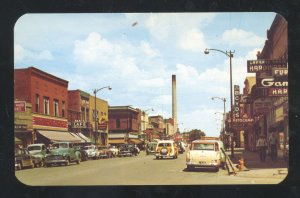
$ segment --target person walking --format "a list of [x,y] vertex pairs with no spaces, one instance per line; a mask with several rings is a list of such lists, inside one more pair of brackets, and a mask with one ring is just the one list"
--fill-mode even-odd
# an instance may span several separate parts
[[269,139],[269,143],[271,150],[271,157],[272,161],[275,161],[277,158],[277,139],[275,135],[275,132],[272,132],[272,134]]
[[264,135],[262,133],[259,137],[258,141],[257,139],[257,143],[256,145],[259,151],[260,157],[260,161],[265,162],[266,160],[266,154],[267,142]]

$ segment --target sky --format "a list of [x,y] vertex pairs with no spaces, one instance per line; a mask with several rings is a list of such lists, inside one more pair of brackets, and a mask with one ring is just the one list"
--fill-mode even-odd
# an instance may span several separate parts
[[199,129],[205,132],[207,136],[219,136],[222,124],[223,101],[219,99],[211,100],[212,97],[226,98],[226,112],[230,106],[230,81],[229,58],[224,54],[217,51],[212,51],[208,54],[203,54],[206,48],[234,52],[232,62],[232,85],[239,85],[242,93],[246,76],[254,76],[247,72],[247,60],[256,59],[257,51],[261,51],[267,38],[267,32],[277,14],[272,12],[239,12],[217,13],[197,13],[109,13],[87,14],[80,13],[74,14],[26,14],[19,18],[14,27],[14,68],[26,68],[32,66],[63,79],[69,81],[68,90],[79,89],[93,95],[93,89],[98,89],[105,86],[111,86],[113,90],[103,89],[97,93],[97,97],[106,100],[110,106],[129,106],[146,110],[149,115],[160,115],[166,118],[172,117],[172,75],[176,75],[177,111],[178,126],[181,132],[195,129]]

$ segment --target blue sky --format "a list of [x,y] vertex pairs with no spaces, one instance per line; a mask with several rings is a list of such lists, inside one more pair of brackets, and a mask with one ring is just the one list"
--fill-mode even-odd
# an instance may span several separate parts
[[223,112],[223,101],[210,99],[214,97],[227,98],[226,109],[229,110],[230,95],[229,84],[229,58],[223,54],[212,50],[208,56],[203,53],[205,48],[213,48],[225,51],[235,51],[232,64],[233,72],[233,85],[239,85],[242,91],[244,78],[254,74],[247,74],[247,60],[256,59],[256,53],[263,48],[266,38],[267,31],[270,27],[277,13],[257,12],[231,13],[129,13],[75,14],[25,14],[16,22],[14,30],[14,44],[15,48],[14,67],[18,68],[35,67],[69,81],[69,90],[80,89],[91,94],[93,89],[109,85],[113,88],[110,92],[106,89],[100,91],[97,96],[108,101],[110,106],[123,105],[129,105],[145,110],[153,107],[154,112],[148,111],[150,115],[161,115],[165,118],[172,117],[172,91],[171,76],[175,73],[177,81],[177,112],[180,131],[188,130],[197,128],[203,130],[208,136],[218,136],[220,131],[222,114],[217,112]]

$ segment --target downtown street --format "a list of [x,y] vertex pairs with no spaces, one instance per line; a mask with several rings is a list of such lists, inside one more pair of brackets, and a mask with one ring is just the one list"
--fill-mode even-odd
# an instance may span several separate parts
[[[274,163],[268,156],[266,162],[259,162],[257,153],[246,151],[242,149],[235,149],[235,158],[231,160],[234,162],[238,160],[239,156],[243,155],[247,171],[240,171],[235,175],[229,175],[227,170],[220,169],[218,172],[208,169],[197,169],[190,171],[186,171],[185,158],[186,152],[179,155],[177,159],[162,159],[158,160],[152,155],[148,155],[142,150],[138,156],[130,157],[120,157],[105,159],[82,161],[80,164],[72,163],[68,166],[59,166],[46,168],[42,167],[37,168],[20,170],[15,172],[16,178],[26,185],[35,186],[85,186],[98,185],[102,186],[137,185],[219,185],[256,184],[277,184],[282,182],[287,175],[287,164],[280,156]],[[230,156],[230,151],[225,152]]]

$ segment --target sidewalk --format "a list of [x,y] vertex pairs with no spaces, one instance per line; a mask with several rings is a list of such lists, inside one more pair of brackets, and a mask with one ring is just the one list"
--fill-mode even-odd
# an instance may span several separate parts
[[271,156],[267,155],[266,158],[266,162],[261,162],[259,157],[259,153],[257,152],[244,150],[244,148],[235,148],[234,153],[234,158],[231,157],[231,150],[227,150],[226,152],[234,164],[239,164],[238,160],[242,157],[244,158],[245,168],[246,166],[247,171],[239,171],[236,175],[248,177],[267,178],[280,178],[284,179],[287,175],[288,171],[288,164],[283,158],[282,152],[278,152],[278,156],[276,161],[271,161]]

